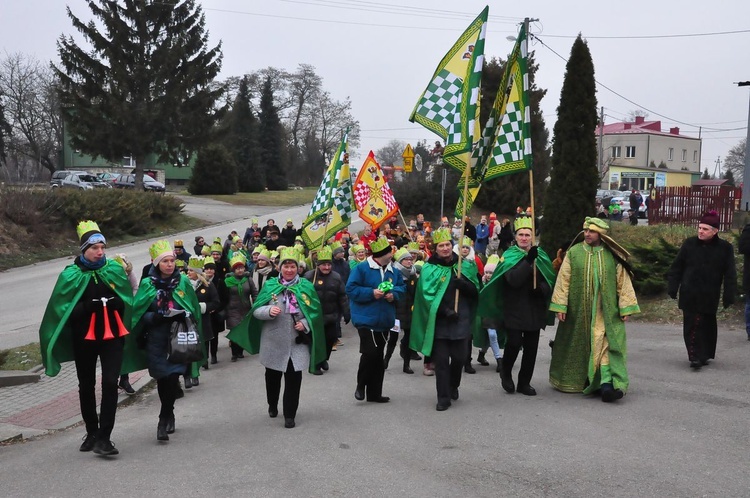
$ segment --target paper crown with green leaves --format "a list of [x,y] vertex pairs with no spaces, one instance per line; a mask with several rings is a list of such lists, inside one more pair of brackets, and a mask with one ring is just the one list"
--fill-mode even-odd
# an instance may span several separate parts
[[472,241],[468,236],[464,236],[461,241],[462,246],[467,247],[472,247]]
[[185,267],[185,263],[184,260],[180,259],[175,259],[175,265],[176,267],[181,269]]
[[187,265],[189,269],[198,270],[202,270],[204,265],[205,259],[201,256],[196,256],[194,255],[190,257],[188,261],[188,265]]
[[412,242],[408,242],[406,246],[409,251],[412,252],[416,252],[420,251],[419,244],[418,242],[414,241]]
[[160,258],[167,254],[172,254],[174,253],[173,249],[168,240],[157,240],[149,249],[149,254],[153,262],[162,259]]
[[235,252],[231,258],[229,262],[230,266],[233,270],[235,266],[240,265],[244,267],[246,265],[247,261],[246,257],[240,252]]
[[201,255],[204,256],[210,256],[211,254],[211,250],[210,246],[206,245],[204,245],[201,249]]
[[452,237],[451,232],[448,228],[439,228],[433,232],[432,237],[434,243],[437,244],[448,241],[451,241]]
[[318,251],[317,256],[317,260],[319,263],[324,262],[330,262],[332,259],[332,250],[330,246],[324,246]]
[[365,249],[364,245],[360,244],[354,244],[356,245],[352,245],[350,251],[351,249],[352,254],[355,255],[359,252],[361,251],[365,251]]
[[390,244],[385,237],[379,237],[371,243],[370,248],[373,255],[380,253],[383,253],[386,249],[390,249]]
[[261,260],[270,261],[271,256],[271,252],[264,248],[258,253],[258,259]]
[[265,245],[261,244],[259,244],[253,249],[252,254],[256,254],[257,253],[259,254],[266,249]]
[[219,243],[213,243],[210,247],[210,252],[213,253],[215,252],[221,254],[223,251],[223,246]]
[[214,238],[213,243],[213,244],[217,244],[221,245],[222,244],[222,240],[221,237],[218,236]]
[[272,261],[280,257],[280,253],[278,251],[274,250],[272,251],[270,251],[269,258]]
[[89,220],[84,220],[86,221],[82,221],[77,225],[76,230],[79,240],[83,239],[84,235],[96,232],[101,233],[101,232],[97,223],[93,221]]
[[251,220],[251,224],[258,224],[259,222],[258,218],[252,218]]
[[[292,247],[285,247],[279,254],[281,264],[288,261],[292,261],[298,264],[299,258],[299,252]],[[325,248],[321,249],[321,253],[322,252]]]
[[335,241],[329,245],[330,248],[332,252],[336,251],[338,249],[343,249],[343,246],[340,241]]
[[532,230],[532,219],[529,217],[517,217],[514,221],[514,228],[517,232],[520,229],[527,229]]
[[488,257],[486,262],[485,264],[485,268],[489,265],[495,265],[499,264],[501,260],[499,256],[497,254],[493,254]]
[[412,259],[412,255],[406,247],[403,247],[396,251],[394,255],[394,259],[398,262],[406,258]]

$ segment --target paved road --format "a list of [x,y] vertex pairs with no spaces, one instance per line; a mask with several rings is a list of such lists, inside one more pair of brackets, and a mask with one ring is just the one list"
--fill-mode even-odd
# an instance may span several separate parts
[[[46,262],[0,272],[0,288],[5,289],[0,300],[0,350],[19,346],[38,341],[38,329],[47,301],[58,276],[63,268],[72,261],[74,254],[67,258],[61,258]],[[220,235],[224,240],[232,229],[237,230],[242,237],[251,217],[259,217],[263,226],[268,218],[274,218],[279,223],[284,223],[287,218],[292,218],[298,228],[310,209],[307,205],[284,209],[280,208],[252,206],[236,206],[212,200],[185,196],[185,214],[216,223],[202,229],[165,235],[171,240],[182,238],[191,253],[194,242],[194,237],[199,234],[210,240]],[[107,252],[111,254],[122,252],[128,255],[133,262],[135,268],[140,269],[149,262],[148,249],[154,240],[146,240],[140,242],[108,248]]]
[[154,440],[159,402],[154,390],[140,395],[133,405],[120,409],[113,438],[122,454],[111,461],[76,451],[83,432],[81,426],[20,444],[0,448],[0,478],[3,496],[367,496],[722,496],[747,496],[750,485],[747,463],[750,434],[747,429],[750,394],[746,375],[750,345],[743,331],[720,331],[718,360],[696,373],[688,368],[679,327],[629,324],[631,390],[623,400],[610,406],[592,398],[554,392],[546,381],[550,351],[545,345],[555,331],[544,331],[534,382],[540,394],[534,398],[502,393],[493,367],[479,367],[478,375],[465,375],[457,403],[447,412],[435,412],[434,378],[402,374],[396,363],[387,371],[384,392],[392,397],[392,403],[377,405],[354,401],[353,394],[358,353],[353,328],[345,328],[345,345],[334,353],[330,372],[320,378],[305,374],[296,429],[283,429],[283,418],[269,419],[266,413],[263,372],[256,356],[231,364],[225,343],[220,350],[220,364],[204,374],[200,386],[189,391],[177,405],[177,431],[166,445]]

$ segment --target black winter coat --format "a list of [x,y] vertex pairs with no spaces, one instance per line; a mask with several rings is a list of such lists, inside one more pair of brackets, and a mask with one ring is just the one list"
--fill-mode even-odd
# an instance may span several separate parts
[[744,256],[743,283],[743,289],[746,294],[750,292],[750,223],[747,223],[743,229],[739,239],[738,248],[739,253]]
[[406,287],[406,291],[401,299],[396,302],[396,317],[399,321],[402,330],[410,330],[412,318],[414,298],[416,289],[417,279],[416,275],[414,273],[410,273],[408,277],[404,276],[404,282]]
[[315,270],[309,270],[303,277],[312,282],[317,292],[321,304],[323,316],[324,324],[328,324],[337,323],[342,315],[347,323],[351,320],[351,316],[348,298],[345,288],[345,285],[340,275],[332,270],[328,275],[324,275],[319,269],[316,274]]
[[734,259],[734,250],[732,244],[722,239],[717,236],[706,242],[700,241],[697,236],[686,239],[668,272],[668,293],[673,298],[679,297],[678,305],[680,309],[694,313],[715,314],[718,308],[722,282],[724,287],[723,304],[725,308],[734,303],[736,295],[736,271]]
[[[213,317],[216,312],[223,307],[216,286],[210,281],[207,286],[202,282],[195,290],[199,303],[206,303],[206,310],[202,317],[202,328],[204,341],[208,341],[214,338],[219,331],[214,332],[213,327]],[[221,330],[223,330],[223,321],[221,325]]]
[[537,331],[546,327],[547,319],[547,309],[552,290],[538,269],[537,272],[537,286],[534,290],[532,264],[524,257],[512,268],[503,275],[505,281],[503,297],[504,301],[504,324],[506,328],[514,330]]

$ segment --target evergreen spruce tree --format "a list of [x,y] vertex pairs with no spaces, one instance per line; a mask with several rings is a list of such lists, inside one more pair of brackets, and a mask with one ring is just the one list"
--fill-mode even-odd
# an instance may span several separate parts
[[226,116],[226,133],[224,142],[229,152],[233,157],[237,166],[238,182],[238,189],[242,192],[259,192],[264,190],[266,184],[265,173],[260,160],[260,151],[257,140],[258,130],[258,123],[252,111],[250,104],[250,93],[246,76],[241,81],[232,111]]
[[5,117],[4,108],[0,100],[0,164],[5,164],[6,158],[6,141],[9,137],[11,133],[11,128],[8,122]]
[[731,186],[735,186],[735,179],[732,170],[728,169],[727,169],[724,174],[723,178],[727,180],[727,185]]
[[260,103],[260,123],[259,140],[261,152],[261,160],[266,176],[266,185],[269,190],[286,190],[288,186],[284,164],[285,152],[285,146],[283,138],[283,130],[278,113],[273,101],[273,91],[270,76],[264,82]]
[[701,177],[701,179],[705,180],[710,179],[712,178],[708,171],[708,169],[706,168],[703,173]]
[[209,49],[204,14],[194,0],[86,0],[95,20],[84,21],[66,9],[74,28],[81,34],[88,46],[79,46],[72,36],[60,36],[57,45],[62,66],[54,68],[60,80],[59,96],[73,147],[96,157],[100,156],[119,163],[125,155],[136,158],[136,181],[140,185],[147,156],[155,153],[158,161],[184,165],[209,136],[214,120],[214,104],[224,89],[211,84],[221,68],[221,44]]
[[593,62],[588,47],[579,34],[573,45],[566,69],[554,130],[551,177],[547,191],[542,229],[541,244],[552,257],[560,247],[566,249],[581,227],[585,217],[595,215],[595,196],[599,181],[595,132],[597,121],[597,104]]
[[[532,165],[534,177],[535,209],[537,213],[543,213],[545,194],[545,181],[549,173],[550,164],[549,134],[539,104],[546,94],[546,90],[538,88],[535,83],[535,75],[538,67],[531,52],[528,59],[529,91],[529,103],[531,110]],[[483,185],[476,201],[477,206],[498,213],[512,214],[519,205],[524,209],[530,205],[529,177],[527,173],[519,173],[490,180]],[[507,61],[493,59],[484,66],[482,81],[482,97],[480,122],[484,125],[489,116]]]
[[201,149],[198,153],[191,178],[187,189],[193,195],[216,194],[233,194],[237,192],[238,185],[237,178],[237,167],[231,155],[223,145],[217,144],[210,144]]

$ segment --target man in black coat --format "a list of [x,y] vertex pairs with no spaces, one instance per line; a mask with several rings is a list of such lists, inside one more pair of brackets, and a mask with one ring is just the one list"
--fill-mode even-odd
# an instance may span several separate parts
[[336,325],[343,315],[345,323],[349,323],[351,319],[349,304],[344,282],[339,274],[332,270],[332,256],[331,249],[327,246],[318,250],[317,270],[309,270],[303,277],[312,282],[316,290],[321,303],[324,326],[326,349],[326,360],[315,367],[314,375],[321,375],[329,369],[328,361],[330,357],[332,349],[338,338]]
[[736,296],[736,271],[732,244],[718,237],[720,220],[718,214],[713,211],[701,217],[698,228],[698,236],[686,239],[668,272],[668,294],[674,299],[679,298],[678,305],[684,314],[683,333],[691,369],[699,369],[715,357],[717,334],[716,316],[723,282],[723,307],[727,308],[733,304]]
[[750,341],[750,221],[744,227],[739,240],[739,245],[738,249],[740,254],[743,254],[744,258],[743,279],[743,291],[745,294],[745,316],[746,330],[748,341]]

